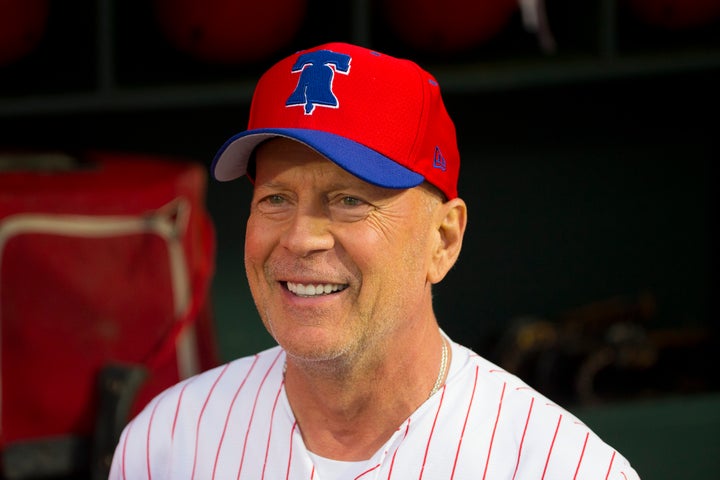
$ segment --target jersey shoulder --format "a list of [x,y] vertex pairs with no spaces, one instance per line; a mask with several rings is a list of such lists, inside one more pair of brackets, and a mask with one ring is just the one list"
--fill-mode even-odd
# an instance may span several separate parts
[[[571,412],[528,385],[525,381],[465,347],[455,345],[453,353],[459,361],[454,370],[456,376],[448,380],[448,392],[455,391],[452,395],[457,410],[467,412],[468,424],[476,425],[475,432],[492,432],[487,448],[492,450],[492,457],[503,457],[503,461],[515,463],[519,479],[540,466],[560,478],[575,473],[578,478],[593,478],[597,472],[607,473],[609,478],[638,479],[637,474],[625,458],[598,436]],[[474,439],[480,443],[486,440]]]

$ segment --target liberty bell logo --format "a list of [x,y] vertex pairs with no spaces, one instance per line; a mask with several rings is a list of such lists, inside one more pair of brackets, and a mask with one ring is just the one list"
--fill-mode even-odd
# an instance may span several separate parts
[[316,106],[335,108],[339,108],[339,102],[333,91],[333,81],[336,73],[347,75],[350,70],[351,57],[349,55],[333,52],[329,50],[320,50],[300,55],[292,68],[292,73],[301,73],[297,86],[286,102],[286,107],[303,106],[305,115],[312,115]]

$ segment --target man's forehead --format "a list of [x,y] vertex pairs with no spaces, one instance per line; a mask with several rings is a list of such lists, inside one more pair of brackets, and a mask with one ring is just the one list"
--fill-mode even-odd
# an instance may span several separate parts
[[295,163],[312,158],[318,161],[325,161],[332,163],[326,158],[310,147],[301,142],[287,137],[275,136],[263,141],[255,147],[249,160],[247,170],[247,175],[255,185],[257,174],[257,167],[259,162],[264,164],[268,163],[268,159],[276,161],[282,161],[286,164],[288,168]]

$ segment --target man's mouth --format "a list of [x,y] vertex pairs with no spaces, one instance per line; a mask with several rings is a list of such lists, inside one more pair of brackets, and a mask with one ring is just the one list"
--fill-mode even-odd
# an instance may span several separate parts
[[343,290],[347,288],[347,284],[334,284],[330,283],[322,284],[303,284],[290,282],[286,282],[287,289],[294,294],[301,297],[313,297],[332,294]]

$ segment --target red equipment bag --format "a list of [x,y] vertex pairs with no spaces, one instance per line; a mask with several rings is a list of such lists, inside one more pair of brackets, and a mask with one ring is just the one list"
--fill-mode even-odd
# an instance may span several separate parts
[[61,155],[0,156],[0,424],[1,478],[23,478],[70,473],[79,469],[93,471],[93,478],[107,478],[108,465],[121,429],[152,397],[173,383],[219,363],[208,299],[215,252],[214,230],[205,208],[206,171],[199,163],[152,156],[93,153],[79,159]]

